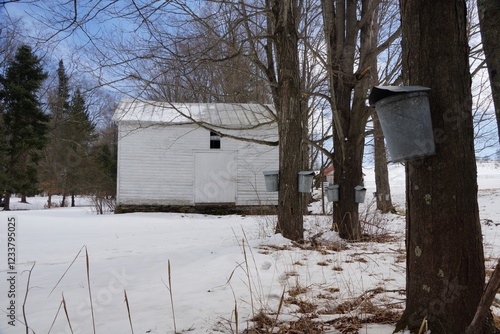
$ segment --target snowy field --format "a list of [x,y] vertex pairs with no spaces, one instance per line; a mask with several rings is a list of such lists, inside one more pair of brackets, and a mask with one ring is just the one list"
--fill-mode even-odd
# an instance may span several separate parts
[[[392,332],[394,321],[404,306],[405,270],[404,217],[399,215],[380,215],[373,212],[372,193],[375,189],[373,170],[367,169],[366,174],[367,201],[359,210],[370,223],[364,227],[377,237],[373,241],[346,245],[330,231],[331,221],[329,216],[306,216],[307,237],[320,246],[313,249],[300,249],[273,232],[274,217],[252,216],[214,216],[163,213],[151,214],[95,215],[84,198],[78,200],[79,207],[44,209],[46,198],[29,198],[29,204],[20,204],[16,198],[12,199],[14,211],[0,213],[1,226],[0,243],[0,334],[28,333],[51,333],[182,333],[229,333],[242,332],[254,324],[249,319],[260,319],[268,328],[284,320],[293,321],[310,318],[327,333],[355,332],[375,334]],[[492,269],[500,253],[500,163],[482,163],[478,166],[479,202],[488,270]],[[16,247],[15,285],[10,285],[12,268],[7,267],[7,242],[8,220],[11,216],[16,218]],[[390,175],[394,201],[400,210],[404,210],[404,169],[400,166],[391,166]],[[15,327],[10,324],[11,301],[15,302]],[[270,318],[258,317],[262,309]],[[15,291],[16,299],[9,295],[9,291]]]

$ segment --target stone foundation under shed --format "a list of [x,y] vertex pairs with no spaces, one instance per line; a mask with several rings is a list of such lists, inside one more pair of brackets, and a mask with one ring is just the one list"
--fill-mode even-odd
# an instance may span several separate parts
[[220,204],[222,205],[208,205],[186,206],[164,205],[117,205],[114,211],[115,214],[131,213],[136,212],[162,212],[185,213],[199,214],[220,215],[229,215],[233,214],[244,215],[273,215],[277,214],[277,206],[270,205],[256,206],[235,206]]

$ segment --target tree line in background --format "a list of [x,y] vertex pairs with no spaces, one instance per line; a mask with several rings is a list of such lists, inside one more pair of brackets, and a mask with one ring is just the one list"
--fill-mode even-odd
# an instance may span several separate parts
[[[3,59],[0,78],[0,189],[2,193],[4,210],[10,210],[10,200],[13,195],[21,196],[21,202],[26,202],[26,197],[43,194],[48,196],[47,207],[75,205],[75,197],[84,195],[100,198],[113,198],[115,194],[116,180],[116,132],[113,125],[98,124],[91,114],[86,95],[79,86],[72,83],[61,60],[50,84],[44,84],[50,73],[44,70],[42,60],[36,56],[31,47],[27,45],[20,45],[16,50],[12,57]],[[62,196],[61,202],[53,203],[52,198],[53,194]],[[4,45],[2,56],[7,56],[7,46]],[[106,108],[112,109],[113,105]]]

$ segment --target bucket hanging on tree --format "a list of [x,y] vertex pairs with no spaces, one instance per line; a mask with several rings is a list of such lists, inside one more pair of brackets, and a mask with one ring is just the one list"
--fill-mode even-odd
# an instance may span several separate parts
[[421,86],[377,86],[372,89],[369,98],[370,105],[374,105],[385,137],[390,156],[390,161],[395,162],[401,162],[430,156],[435,154],[435,147],[428,95],[430,88]]

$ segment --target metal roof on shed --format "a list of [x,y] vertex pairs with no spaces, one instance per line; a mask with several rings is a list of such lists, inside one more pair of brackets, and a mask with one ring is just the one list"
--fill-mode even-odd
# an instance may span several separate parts
[[271,123],[275,120],[274,109],[271,105],[226,103],[174,103],[143,100],[126,98],[121,100],[113,116],[113,120],[121,122],[141,122],[183,124],[199,122],[215,126],[232,127],[236,128],[247,127],[251,127],[262,124]]

